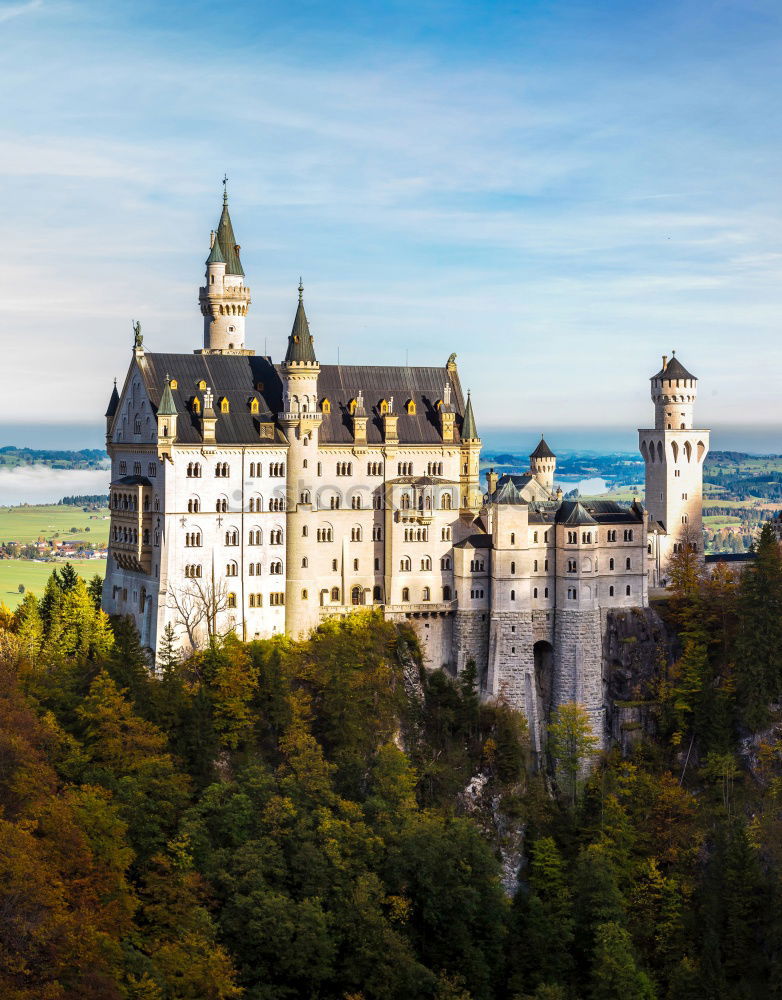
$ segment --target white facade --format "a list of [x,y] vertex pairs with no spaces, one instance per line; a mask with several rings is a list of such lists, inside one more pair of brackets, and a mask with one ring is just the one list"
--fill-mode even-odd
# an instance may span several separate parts
[[[146,647],[157,651],[164,628],[171,623],[183,648],[206,644],[209,634],[233,630],[245,641],[284,633],[302,637],[325,618],[373,604],[389,619],[410,622],[417,630],[428,665],[459,671],[474,659],[484,695],[505,697],[526,712],[538,747],[550,706],[575,699],[586,705],[600,733],[604,708],[602,638],[606,615],[613,610],[646,606],[650,564],[647,513],[638,505],[563,502],[554,489],[556,459],[542,440],[525,476],[488,477],[488,494],[482,491],[479,474],[480,443],[470,401],[463,399],[454,355],[443,368],[405,369],[319,365],[299,290],[298,308],[285,361],[277,365],[245,348],[242,315],[241,339],[227,341],[227,322],[205,312],[205,345],[192,355],[150,354],[137,345],[122,392],[113,396],[107,415],[107,441],[112,464],[112,518],[104,606],[109,613],[131,615]],[[655,430],[641,431],[641,451],[663,448],[663,462],[647,460],[647,488],[663,496],[650,504],[656,529],[684,511],[700,527],[700,469],[709,434],[691,429],[691,406],[681,405],[683,428],[664,427],[671,394],[664,380],[653,388],[658,411]],[[211,253],[206,275],[223,266]],[[674,473],[686,461],[687,477]],[[689,496],[676,502],[674,489]]]

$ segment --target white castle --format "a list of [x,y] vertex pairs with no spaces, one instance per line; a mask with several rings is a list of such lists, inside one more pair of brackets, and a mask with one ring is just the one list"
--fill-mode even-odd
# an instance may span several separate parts
[[204,320],[203,347],[191,355],[147,353],[137,326],[133,357],[120,394],[115,386],[106,416],[111,470],[111,533],[103,602],[106,612],[133,617],[144,645],[154,653],[169,622],[184,648],[203,646],[211,635],[234,630],[244,641],[285,633],[302,637],[325,619],[368,605],[415,627],[428,665],[459,672],[473,659],[483,696],[502,696],[525,712],[537,746],[549,708],[575,699],[589,710],[596,732],[603,733],[606,617],[613,610],[647,606],[649,587],[662,583],[669,554],[682,543],[700,547],[702,468],[709,432],[692,428],[696,381],[675,357],[651,379],[656,427],[638,432],[646,467],[646,505],[564,499],[555,485],[556,458],[542,439],[524,475],[489,475],[483,489],[479,465],[481,446],[470,396],[464,397],[454,354],[442,368],[319,364],[300,291],[285,358],[278,364],[245,348],[245,319],[251,301],[225,197],[220,222],[212,238],[199,300]]

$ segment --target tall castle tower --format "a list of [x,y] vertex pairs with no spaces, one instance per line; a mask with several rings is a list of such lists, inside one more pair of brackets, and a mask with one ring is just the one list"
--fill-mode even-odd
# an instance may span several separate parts
[[693,546],[695,551],[703,553],[702,528],[702,491],[703,463],[709,449],[709,430],[693,428],[693,413],[697,390],[697,379],[683,366],[674,354],[670,361],[663,355],[661,370],[651,378],[651,395],[655,408],[655,428],[639,430],[639,447],[645,463],[645,505],[651,518],[650,541],[657,533],[657,543],[652,550],[655,557],[654,582],[659,584],[664,577],[668,559],[683,543]]
[[317,594],[312,586],[308,560],[312,540],[306,537],[308,518],[316,501],[319,434],[322,414],[318,407],[318,378],[320,371],[303,303],[303,287],[300,279],[298,305],[282,368],[283,410],[278,417],[289,444],[286,474],[288,522],[286,536],[286,630],[297,638],[318,623]]
[[206,261],[205,285],[199,289],[199,303],[204,320],[204,344],[202,353],[241,354],[253,354],[245,349],[245,320],[251,300],[250,290],[244,283],[244,273],[240,259],[240,248],[236,241],[228,209],[226,181],[224,178],[223,208],[217,230],[211,233],[210,253]]

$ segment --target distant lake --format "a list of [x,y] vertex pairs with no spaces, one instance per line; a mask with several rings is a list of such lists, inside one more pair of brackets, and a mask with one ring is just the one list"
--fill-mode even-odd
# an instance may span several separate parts
[[0,468],[0,506],[16,505],[20,503],[41,504],[56,503],[65,496],[78,495],[108,494],[110,475],[109,469],[97,470],[82,470],[52,469],[43,465],[32,466],[20,466],[10,469]]
[[594,477],[572,482],[561,482],[563,493],[569,492],[577,487],[580,495],[587,496],[605,493],[608,487],[607,479],[599,477]]

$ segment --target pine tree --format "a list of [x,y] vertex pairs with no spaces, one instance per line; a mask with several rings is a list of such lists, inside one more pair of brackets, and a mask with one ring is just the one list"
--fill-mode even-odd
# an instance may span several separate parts
[[165,676],[175,671],[180,662],[181,656],[180,648],[178,644],[175,630],[171,622],[168,622],[163,631],[158,649],[158,662]]
[[647,975],[638,969],[633,953],[630,937],[626,930],[614,921],[599,925],[596,931],[595,956],[592,971],[591,1000],[655,1000],[655,990]]

